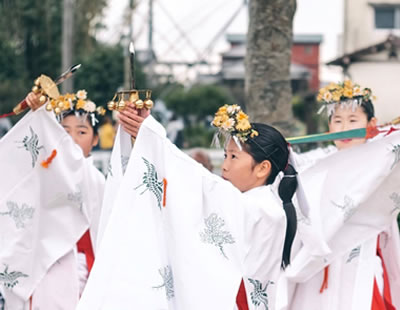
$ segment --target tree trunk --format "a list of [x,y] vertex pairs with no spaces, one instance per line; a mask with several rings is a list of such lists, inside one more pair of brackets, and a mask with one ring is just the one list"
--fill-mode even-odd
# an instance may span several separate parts
[[[74,18],[74,12],[75,0],[64,0],[63,3],[62,40],[62,67],[60,72],[63,72],[73,65],[73,58],[74,50],[73,52],[74,42],[73,32]],[[61,84],[62,93],[68,93],[74,92],[73,85],[73,79],[71,78]]]
[[281,130],[283,134],[289,134],[292,126],[293,119],[291,103],[290,68],[291,58],[292,36],[293,38],[292,27],[293,19],[296,8],[296,0],[249,0],[249,27],[247,37],[247,51],[245,63],[246,69],[245,84],[246,104],[247,110],[253,122],[260,122],[267,123]]

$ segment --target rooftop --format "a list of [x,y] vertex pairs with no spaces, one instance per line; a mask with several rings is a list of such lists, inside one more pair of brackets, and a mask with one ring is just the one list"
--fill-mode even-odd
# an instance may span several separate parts
[[[293,37],[293,43],[296,44],[318,44],[322,43],[323,39],[323,36],[319,34],[295,34]],[[246,40],[246,34],[227,34],[227,41],[233,44],[237,44],[244,43]]]
[[383,51],[388,51],[388,58],[397,58],[397,49],[400,48],[400,38],[393,35],[389,35],[387,39],[382,42],[354,51],[355,52],[345,54],[327,63],[327,65],[347,66],[351,63],[355,62],[360,61],[363,56],[365,56],[379,53]]

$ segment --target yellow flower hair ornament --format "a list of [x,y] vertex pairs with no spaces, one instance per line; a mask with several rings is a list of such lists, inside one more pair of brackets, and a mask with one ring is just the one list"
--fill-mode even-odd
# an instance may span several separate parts
[[56,114],[57,118],[62,118],[63,114],[69,111],[74,111],[78,115],[85,115],[90,117],[90,121],[93,127],[99,122],[98,118],[105,115],[106,110],[101,106],[97,107],[95,103],[87,98],[87,94],[86,90],[79,90],[76,94],[72,94],[68,93],[60,96],[56,99],[52,99],[47,103],[46,108],[47,111],[52,111]]
[[353,81],[347,80],[342,83],[331,83],[325,87],[320,89],[317,97],[317,101],[322,103],[322,105],[318,112],[318,114],[322,113],[326,109],[329,118],[335,110],[336,105],[340,104],[342,108],[352,108],[353,111],[365,101],[374,100],[375,99],[370,88],[362,88],[357,84],[353,84]]
[[248,118],[248,115],[243,112],[240,106],[236,105],[223,105],[215,114],[215,116],[212,122],[213,126],[218,128],[218,130],[214,136],[213,142],[212,144],[216,146],[221,146],[219,141],[221,136],[225,138],[232,136],[239,147],[241,147],[239,142],[246,142],[250,138],[258,136],[258,132],[252,128]]

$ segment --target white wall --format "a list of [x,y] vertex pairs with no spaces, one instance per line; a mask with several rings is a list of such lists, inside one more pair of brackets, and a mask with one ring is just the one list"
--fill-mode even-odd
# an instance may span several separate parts
[[362,87],[368,87],[372,89],[373,93],[377,98],[374,102],[373,101],[379,125],[380,124],[388,122],[397,117],[400,116],[400,62],[396,61],[388,62],[363,62],[355,63],[350,66],[349,71],[352,80],[357,83]]
[[343,45],[345,53],[349,53],[362,48],[384,41],[390,33],[400,36],[400,29],[391,30],[381,29],[375,29],[375,21],[374,8],[368,3],[381,4],[400,4],[400,0],[345,0],[344,37],[343,35],[344,43]]

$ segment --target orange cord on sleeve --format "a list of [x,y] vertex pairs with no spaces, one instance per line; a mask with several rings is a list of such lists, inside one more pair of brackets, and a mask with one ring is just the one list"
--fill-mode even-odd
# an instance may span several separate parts
[[44,161],[42,161],[41,166],[45,168],[48,168],[51,163],[56,156],[57,155],[57,151],[54,149],[49,157]]
[[167,181],[164,177],[163,182],[163,207],[167,206],[166,205],[166,195],[167,185]]
[[328,284],[329,270],[329,265],[324,268],[324,277],[322,285],[320,289],[320,293],[323,293],[324,290],[328,288]]

